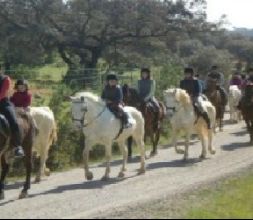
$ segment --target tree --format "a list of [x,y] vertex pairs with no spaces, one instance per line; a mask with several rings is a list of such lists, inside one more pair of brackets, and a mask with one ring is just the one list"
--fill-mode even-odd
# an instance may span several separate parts
[[[163,1],[153,0],[73,0],[66,1],[58,0],[26,0],[17,2],[16,0],[2,0],[0,3],[0,16],[6,22],[16,29],[35,32],[45,43],[44,48],[52,45],[56,48],[63,59],[68,65],[70,70],[79,69],[95,68],[99,59],[106,55],[109,50],[113,50],[116,46],[123,47],[126,45],[134,46],[137,41],[141,42],[152,39],[157,39],[182,31],[206,30],[214,27],[206,22],[206,16],[203,10],[206,1],[200,0],[185,1],[183,0],[177,1],[167,0]],[[91,71],[79,71],[87,76],[91,75]]]

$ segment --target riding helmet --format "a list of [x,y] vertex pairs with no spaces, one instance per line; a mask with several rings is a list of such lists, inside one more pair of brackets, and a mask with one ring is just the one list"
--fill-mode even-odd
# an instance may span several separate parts
[[27,91],[29,89],[28,82],[28,81],[24,79],[20,79],[18,80],[17,81],[15,85],[15,89],[17,89],[18,86],[22,85],[26,86]]
[[184,74],[190,74],[194,75],[194,69],[190,67],[186,67],[188,68],[185,68],[184,72],[186,73]]
[[117,75],[115,74],[109,74],[106,79],[108,80],[106,81],[114,80],[118,81],[119,80]]

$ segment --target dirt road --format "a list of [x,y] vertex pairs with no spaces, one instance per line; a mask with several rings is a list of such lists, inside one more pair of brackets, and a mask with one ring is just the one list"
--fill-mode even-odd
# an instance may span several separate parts
[[108,182],[101,182],[100,179],[104,173],[104,167],[101,165],[91,167],[94,174],[95,180],[91,182],[84,181],[84,171],[81,169],[76,169],[69,172],[53,174],[48,180],[44,181],[39,185],[33,185],[30,191],[30,198],[23,200],[16,200],[20,191],[20,184],[11,184],[7,187],[6,196],[6,200],[0,202],[0,218],[83,218],[100,217],[105,215],[105,213],[113,213],[120,209],[127,207],[133,207],[141,203],[181,193],[191,189],[197,188],[202,185],[233,173],[239,172],[253,164],[253,147],[248,144],[249,138],[245,130],[245,125],[242,123],[238,125],[232,125],[226,126],[225,131],[216,135],[215,140],[215,145],[217,149],[217,154],[202,162],[197,159],[202,151],[199,143],[194,143],[190,149],[190,156],[191,160],[187,163],[182,162],[182,155],[177,155],[172,148],[160,150],[158,156],[147,161],[147,173],[143,176],[136,176],[136,170],[140,165],[136,163],[129,164],[126,179],[120,181],[117,177],[120,167],[120,161],[114,161],[112,169],[111,180]]

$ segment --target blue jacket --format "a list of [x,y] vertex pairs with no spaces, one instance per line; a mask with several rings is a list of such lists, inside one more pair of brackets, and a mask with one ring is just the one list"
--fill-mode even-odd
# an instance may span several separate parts
[[188,94],[192,97],[196,97],[200,96],[202,91],[202,87],[200,82],[199,80],[191,79],[193,80],[186,79],[184,80],[182,80],[180,84],[180,88],[186,91],[187,91]]
[[121,88],[119,85],[115,87],[108,86],[107,85],[103,91],[102,96],[102,98],[103,100],[112,102],[113,104],[117,104],[117,105],[123,102],[123,93]]

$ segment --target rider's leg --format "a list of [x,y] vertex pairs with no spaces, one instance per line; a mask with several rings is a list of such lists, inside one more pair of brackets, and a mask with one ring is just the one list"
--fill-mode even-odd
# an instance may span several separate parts
[[6,105],[1,107],[1,113],[5,116],[8,121],[9,122],[12,135],[12,140],[11,144],[15,149],[15,156],[18,157],[23,157],[24,155],[24,151],[21,145],[22,145],[22,142],[21,131],[17,121],[17,118],[14,107],[10,104],[6,104]]

